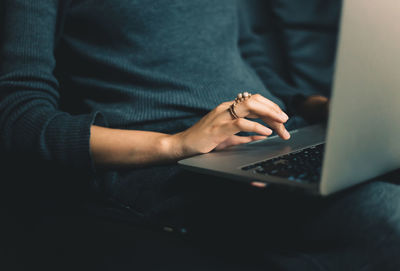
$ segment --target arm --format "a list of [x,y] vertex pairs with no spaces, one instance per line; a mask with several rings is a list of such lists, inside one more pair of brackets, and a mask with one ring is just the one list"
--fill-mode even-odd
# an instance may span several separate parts
[[121,167],[140,166],[150,164],[154,164],[175,161],[183,156],[177,149],[178,145],[173,136],[166,134],[154,132],[127,130],[113,129],[96,126],[92,126],[91,130],[90,145],[92,157],[96,165],[102,167]]
[[[227,109],[233,102],[227,102],[223,103],[210,112],[194,125],[185,131],[172,135],[143,131],[114,129],[92,126],[90,143],[92,156],[96,165],[102,167],[135,167],[154,164],[174,162],[180,159],[198,154],[207,153],[213,150],[223,149],[232,146],[262,139],[272,134],[272,130],[259,123],[243,118],[260,118],[276,131],[284,139],[289,139],[290,135],[283,125],[288,119],[287,115],[275,104],[260,95],[256,94],[236,107],[236,112],[241,118],[233,120]],[[234,135],[241,131],[255,133],[259,135],[242,137]]]
[[75,116],[59,110],[59,83],[53,74],[56,64],[54,56],[58,19],[61,1],[52,0],[47,1],[3,0],[2,5],[4,12],[0,50],[0,132],[2,148],[7,152],[20,155],[31,154],[39,160],[51,161],[68,168],[90,169],[91,165],[89,146],[90,126],[95,123],[102,125],[104,122],[99,112]]
[[[58,5],[61,1],[46,1],[4,0],[5,16],[4,34],[0,47],[0,121],[1,143],[6,151],[23,155],[27,153],[40,160],[51,161],[66,168],[76,168],[89,171],[93,165],[99,166],[116,167],[127,166],[132,167],[165,162],[172,162],[185,157],[260,139],[271,134],[271,130],[263,125],[243,118],[232,120],[227,110],[232,102],[223,103],[186,131],[173,135],[168,135],[152,132],[130,131],[99,127],[106,123],[99,111],[88,114],[74,115],[59,110],[59,83],[53,74],[56,64],[54,55],[59,15],[62,11]],[[290,137],[283,124],[288,119],[278,106],[259,95],[253,95],[249,100],[242,103],[237,110],[241,117],[261,118],[278,132],[281,137],[286,139]],[[240,131],[257,133],[261,136],[241,137],[234,135]]]

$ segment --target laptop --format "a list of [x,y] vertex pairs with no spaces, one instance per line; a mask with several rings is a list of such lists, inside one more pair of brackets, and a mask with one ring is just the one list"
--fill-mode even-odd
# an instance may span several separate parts
[[291,140],[285,141],[275,136],[265,140],[238,146],[193,157],[179,161],[180,165],[190,170],[229,178],[259,186],[270,184],[283,185],[325,196],[374,178],[400,167],[400,18],[400,0],[344,0],[343,4],[339,37],[328,124],[315,125],[291,131]]

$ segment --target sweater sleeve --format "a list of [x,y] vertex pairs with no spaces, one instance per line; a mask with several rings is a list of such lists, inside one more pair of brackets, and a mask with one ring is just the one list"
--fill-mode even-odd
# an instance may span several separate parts
[[311,89],[296,87],[290,75],[290,63],[286,51],[285,43],[282,34],[276,26],[269,1],[240,1],[241,5],[239,11],[240,32],[239,41],[239,46],[243,59],[253,68],[270,92],[284,102],[287,108],[286,109],[291,115],[295,113],[295,104],[299,101],[310,95],[317,94],[317,92]]
[[55,54],[56,37],[58,33],[59,18],[61,1],[55,0],[44,1],[40,0],[2,0],[4,11],[0,49],[0,134],[2,147],[8,152],[32,155],[38,159],[54,162],[64,167],[89,170],[93,169],[89,148],[90,126],[94,123],[105,123],[102,116],[98,111],[85,115],[73,115],[59,110],[59,83],[53,73],[56,65]]

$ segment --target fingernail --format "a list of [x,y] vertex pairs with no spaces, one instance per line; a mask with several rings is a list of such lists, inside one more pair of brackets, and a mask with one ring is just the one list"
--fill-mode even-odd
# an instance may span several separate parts
[[281,113],[280,114],[281,118],[286,122],[289,118],[288,115],[283,112]]
[[266,127],[265,128],[264,131],[265,129],[265,134],[270,135],[274,132],[270,129]]
[[292,136],[290,134],[286,129],[283,133],[285,138],[288,139]]

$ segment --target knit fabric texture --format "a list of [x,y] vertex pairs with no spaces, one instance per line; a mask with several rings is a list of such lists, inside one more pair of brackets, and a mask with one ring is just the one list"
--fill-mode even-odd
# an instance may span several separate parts
[[159,1],[137,0],[82,0],[78,1],[2,0],[4,14],[0,47],[0,122],[1,144],[6,151],[35,154],[38,159],[55,162],[65,167],[83,169],[92,167],[89,142],[90,136],[90,126],[94,124],[113,128],[145,130],[172,133],[186,129],[221,102],[233,100],[238,92],[248,91],[262,94],[285,109],[285,105],[298,91],[288,86],[268,88],[268,80],[274,81],[274,75],[268,65],[269,61],[264,42],[253,33],[249,23],[250,16],[241,2],[230,0],[167,0]]

